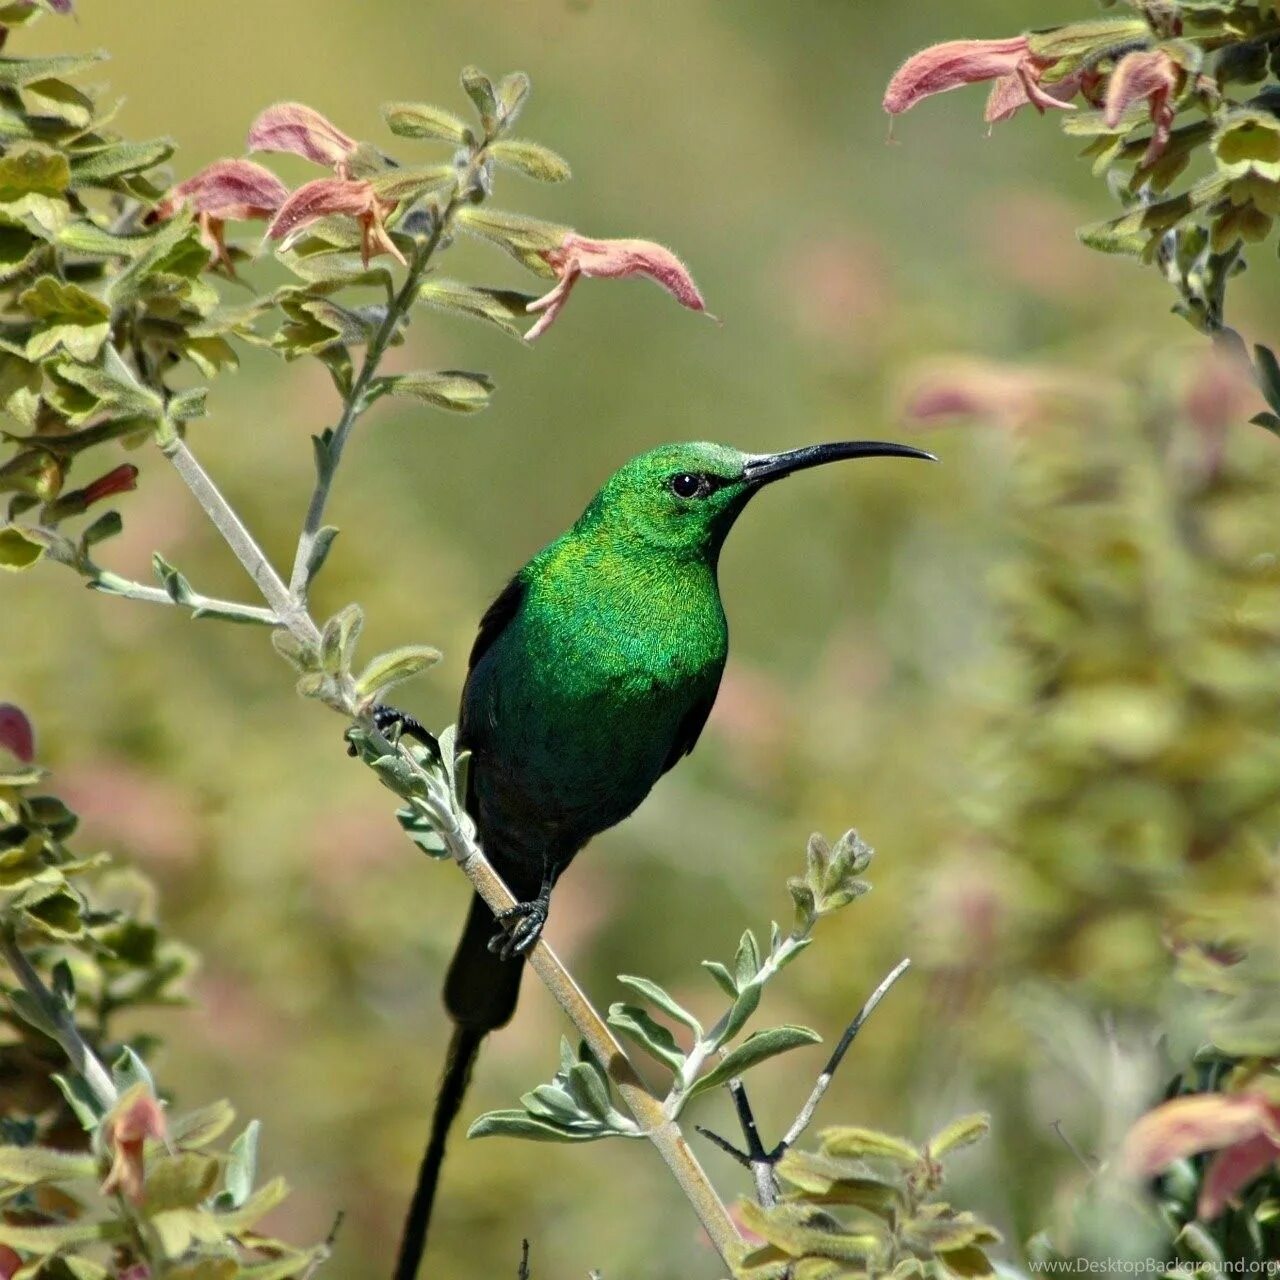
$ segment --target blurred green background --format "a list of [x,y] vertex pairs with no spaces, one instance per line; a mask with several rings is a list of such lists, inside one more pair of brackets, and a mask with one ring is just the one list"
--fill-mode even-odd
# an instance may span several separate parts
[[[620,997],[616,972],[645,973],[707,1013],[720,1001],[697,962],[730,954],[742,929],[788,911],[783,879],[800,868],[807,833],[856,826],[877,849],[872,896],[823,926],[816,947],[767,996],[768,1020],[809,1022],[831,1040],[884,973],[905,953],[928,958],[977,935],[962,868],[967,810],[990,782],[981,745],[1008,686],[991,576],[1021,553],[1006,511],[1012,457],[1039,448],[1035,430],[921,429],[902,420],[910,389],[937,360],[997,361],[1051,381],[1067,368],[1156,377],[1175,399],[1203,344],[1174,316],[1157,274],[1079,248],[1072,228],[1112,209],[1070,141],[1027,111],[987,139],[980,89],[927,104],[887,129],[878,98],[897,63],[923,43],[958,35],[998,36],[1089,9],[967,0],[943,6],[539,0],[515,4],[83,0],[74,23],[47,22],[17,38],[19,52],[104,46],[124,134],[175,136],[179,177],[241,148],[249,120],[273,100],[301,99],[356,136],[388,143],[376,109],[386,99],[426,99],[460,110],[459,67],[528,71],[535,89],[522,129],[574,163],[573,183],[544,190],[502,173],[494,203],[569,223],[588,236],[649,236],[682,253],[722,325],[686,313],[643,284],[586,282],[548,337],[527,350],[483,328],[424,312],[389,366],[489,370],[500,391],[483,417],[455,418],[384,402],[364,423],[341,473],[329,516],[344,530],[314,599],[319,616],[359,600],[369,654],[409,640],[440,644],[447,660],[400,700],[431,724],[452,720],[476,619],[510,572],[570,522],[616,464],[658,442],[701,437],[764,450],[835,438],[909,438],[941,453],[938,469],[876,461],[803,476],[761,498],[728,542],[721,577],[734,640],[723,692],[701,745],[628,823],[598,840],[559,887],[547,935],[601,1005]],[[296,1187],[273,1226],[297,1241],[323,1236],[338,1209],[348,1214],[329,1275],[356,1278],[384,1269],[416,1166],[447,1030],[437,992],[468,892],[462,877],[413,853],[372,775],[345,760],[338,721],[292,695],[289,675],[260,634],[90,593],[53,566],[3,582],[0,696],[28,709],[59,788],[85,817],[87,838],[131,854],[161,883],[166,923],[205,955],[194,1008],[159,1018],[169,1043],[159,1072],[190,1103],[221,1094],[265,1123],[264,1163]],[[718,1265],[654,1153],[635,1144],[542,1147],[455,1140],[435,1240],[437,1274],[512,1274],[527,1235],[539,1275],[715,1276]],[[1017,1240],[1044,1221],[1058,1176],[1075,1161],[1050,1130],[1076,1104],[1021,1039],[1018,1071],[990,1066],[1004,1028],[921,965],[870,1023],[819,1115],[923,1136],[961,1108],[991,1107],[1004,1122],[988,1151],[963,1158],[955,1200],[977,1202]],[[289,554],[311,481],[307,435],[333,419],[336,401],[321,369],[254,355],[216,387],[212,418],[192,432],[195,448],[281,564]],[[235,565],[159,456],[144,452],[142,487],[122,503],[127,529],[102,558],[115,570],[143,579],[158,548],[206,593],[250,595]],[[486,1047],[467,1113],[507,1105],[554,1070],[561,1015],[532,980],[515,1022]],[[784,1129],[824,1059],[818,1048],[763,1068],[754,1091],[767,1136]],[[1274,336],[1278,309],[1270,262],[1235,286],[1230,319],[1250,337]],[[529,278],[488,246],[464,243],[444,259],[448,276],[527,288]],[[699,1150],[727,1195],[748,1190],[737,1169],[704,1143]],[[1114,412],[1076,416],[1079,449],[1119,428]],[[699,1120],[728,1127],[728,1110],[711,1103]]]

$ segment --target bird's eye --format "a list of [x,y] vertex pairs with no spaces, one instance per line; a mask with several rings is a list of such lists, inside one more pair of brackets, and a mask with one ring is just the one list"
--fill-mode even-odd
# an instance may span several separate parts
[[670,478],[670,489],[677,496],[683,499],[688,499],[699,496],[709,490],[709,486],[705,485],[703,478],[691,473],[680,473]]

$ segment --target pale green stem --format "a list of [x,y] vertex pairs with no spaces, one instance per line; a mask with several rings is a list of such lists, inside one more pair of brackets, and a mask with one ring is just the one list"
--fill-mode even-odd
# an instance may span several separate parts
[[47,987],[22,950],[11,928],[5,928],[0,934],[0,949],[18,981],[39,1008],[54,1038],[63,1050],[72,1068],[85,1083],[104,1112],[111,1109],[118,1099],[118,1093],[109,1073],[84,1040],[72,1017],[63,1004]]

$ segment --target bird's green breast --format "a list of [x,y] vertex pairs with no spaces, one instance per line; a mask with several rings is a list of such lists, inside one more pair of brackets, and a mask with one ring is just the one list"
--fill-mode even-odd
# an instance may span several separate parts
[[467,690],[465,724],[475,755],[474,778],[482,824],[505,845],[507,832],[525,846],[541,837],[561,846],[579,845],[633,811],[671,761],[683,728],[713,701],[727,653],[727,629],[713,566],[701,558],[643,554],[568,536],[539,554],[521,573],[525,591],[519,610],[472,671]]

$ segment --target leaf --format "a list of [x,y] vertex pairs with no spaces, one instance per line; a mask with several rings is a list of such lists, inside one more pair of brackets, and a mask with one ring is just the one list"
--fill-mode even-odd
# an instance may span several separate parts
[[730,997],[736,999],[739,993],[733,978],[726,967],[719,962],[703,960],[701,963],[724,993]]
[[4,1146],[0,1148],[0,1182],[24,1186],[90,1177],[96,1174],[96,1161],[91,1155],[70,1153],[37,1146],[16,1147]]
[[933,1157],[940,1157],[951,1151],[979,1142],[989,1133],[991,1126],[990,1116],[985,1113],[977,1113],[955,1119],[932,1137],[926,1146]]
[[476,108],[487,135],[491,135],[499,122],[499,106],[493,85],[487,76],[474,66],[466,66],[461,73],[461,86]]
[[503,127],[508,128],[515,122],[527,101],[531,90],[530,78],[524,72],[515,72],[503,78],[496,90],[500,120]]
[[1254,352],[1258,382],[1267,403],[1276,413],[1280,415],[1280,361],[1266,345],[1258,344],[1254,348]]
[[357,679],[356,686],[357,695],[363,700],[375,698],[390,687],[412,678],[439,662],[443,655],[434,647],[422,645],[409,645],[389,651],[372,659]]
[[44,552],[44,546],[19,526],[10,525],[0,528],[0,568],[12,571],[19,571],[30,567],[38,561]]
[[60,78],[74,75],[105,59],[108,55],[103,50],[86,55],[58,55],[30,58],[0,57],[0,86],[19,87],[56,76]]
[[143,172],[167,161],[175,151],[175,144],[169,139],[157,139],[144,142],[121,142],[109,144],[90,152],[76,152],[71,159],[71,185],[73,189],[82,186],[95,186],[129,175]]
[[215,1140],[230,1127],[234,1120],[234,1111],[227,1101],[221,1100],[168,1121],[169,1140],[176,1146],[191,1148],[202,1147]]
[[547,1119],[536,1118],[521,1110],[504,1110],[486,1113],[473,1122],[467,1132],[468,1139],[495,1136],[523,1138],[535,1141],[572,1143],[596,1140],[611,1135],[609,1130],[599,1128],[585,1129],[574,1129],[561,1126]]
[[671,1017],[689,1028],[700,1039],[703,1033],[700,1023],[689,1011],[685,1009],[662,987],[646,978],[628,975],[618,975],[618,981],[635,991]]
[[458,174],[451,164],[410,167],[398,167],[385,172],[372,179],[372,186],[380,199],[401,203],[411,203],[419,199],[429,191],[455,182]]
[[748,928],[742,935],[735,956],[734,969],[735,984],[740,992],[753,980],[760,969],[760,953],[757,941],[752,931]]
[[439,310],[489,322],[513,337],[524,338],[519,324],[528,320],[528,304],[535,300],[533,295],[511,290],[477,287],[446,279],[433,279],[426,282],[419,291],[416,301]]
[[647,1011],[638,1006],[615,1002],[609,1009],[608,1023],[627,1036],[656,1059],[678,1073],[684,1064],[685,1056],[670,1029],[657,1022]]
[[392,133],[399,137],[418,139],[436,139],[460,145],[471,145],[474,140],[470,127],[459,117],[444,109],[430,104],[394,102],[383,105],[381,109],[384,120]]
[[742,988],[719,1032],[715,1035],[714,1047],[718,1049],[734,1038],[752,1016],[758,1007],[762,994],[762,985],[755,983],[750,983]]
[[814,1031],[803,1026],[784,1025],[754,1033],[720,1060],[712,1070],[694,1082],[687,1093],[690,1098],[723,1084],[769,1058],[803,1046],[821,1042],[821,1037]]
[[458,211],[455,221],[460,228],[498,245],[531,270],[548,278],[554,278],[555,272],[540,255],[561,248],[571,228],[495,209],[486,204],[467,206]]
[[11,152],[0,159],[0,201],[8,202],[30,193],[59,196],[67,190],[72,177],[66,157],[59,152],[34,144]]
[[451,370],[436,373],[420,372],[392,375],[378,379],[376,385],[381,393],[402,396],[409,396],[438,408],[465,413],[477,412],[487,407],[494,385],[487,375]]
[[126,1223],[113,1219],[99,1222],[79,1220],[54,1226],[16,1226],[0,1219],[0,1244],[41,1255],[74,1245],[98,1241],[109,1241],[121,1238],[126,1233]]
[[142,1084],[148,1093],[155,1096],[157,1092],[154,1080],[145,1063],[130,1046],[124,1045],[117,1060],[112,1065],[112,1079],[118,1091],[123,1094],[136,1085]]
[[486,152],[497,164],[517,171],[534,180],[547,183],[560,183],[572,177],[569,163],[557,153],[539,144],[524,140],[500,140],[490,144]]
[[355,649],[364,624],[363,612],[357,604],[350,604],[325,623],[322,633],[320,651],[321,667],[330,674],[337,675],[349,672]]
[[85,1082],[79,1076],[71,1076],[60,1073],[52,1073],[50,1077],[62,1093],[73,1113],[86,1132],[93,1133],[97,1129],[103,1114],[101,1104]]
[[832,1156],[883,1159],[888,1160],[905,1168],[911,1168],[920,1163],[921,1154],[913,1145],[902,1139],[877,1131],[855,1126],[842,1126],[823,1130],[820,1135],[823,1153]]
[[146,1171],[145,1185],[146,1203],[149,1215],[181,1208],[194,1209],[205,1201],[217,1183],[220,1164],[216,1157],[195,1152],[185,1152],[173,1155],[161,1155],[150,1163]]

